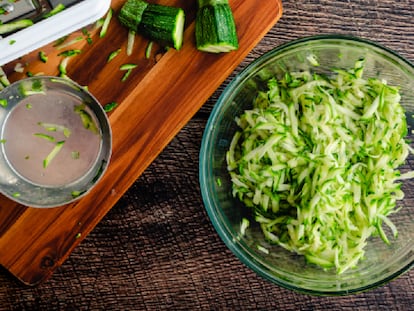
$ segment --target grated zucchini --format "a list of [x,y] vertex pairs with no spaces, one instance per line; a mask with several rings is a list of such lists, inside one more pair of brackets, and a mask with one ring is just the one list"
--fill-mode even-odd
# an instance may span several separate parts
[[388,245],[390,241],[383,228],[384,224],[389,227],[394,239],[398,233],[389,216],[397,211],[397,201],[403,199],[400,180],[414,177],[413,171],[401,175],[398,168],[404,163],[411,150],[405,139],[407,132],[405,112],[400,103],[400,95],[398,87],[388,85],[385,81],[374,78],[363,78],[364,59],[356,62],[355,67],[347,70],[336,70],[328,77],[304,71],[287,73],[281,78],[272,77],[268,82],[268,91],[259,91],[251,110],[246,110],[236,121],[240,129],[234,136],[226,156],[227,166],[232,182],[233,194],[252,210],[255,221],[259,223],[266,240],[305,257],[307,261],[326,269],[334,269],[340,274],[353,267],[364,258],[367,241],[370,236],[379,236]]

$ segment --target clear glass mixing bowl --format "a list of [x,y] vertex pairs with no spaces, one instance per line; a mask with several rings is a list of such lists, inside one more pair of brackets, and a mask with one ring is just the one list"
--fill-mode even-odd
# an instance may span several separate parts
[[[325,35],[300,39],[276,48],[254,61],[231,82],[224,91],[215,106],[207,123],[200,152],[200,186],[206,210],[217,232],[229,249],[247,266],[266,279],[283,287],[301,292],[319,295],[344,295],[369,289],[383,284],[395,278],[410,269],[414,262],[414,181],[406,181],[402,186],[406,196],[399,204],[403,208],[397,213],[392,215],[391,219],[398,228],[399,236],[391,241],[391,245],[387,245],[378,237],[371,237],[366,248],[366,257],[356,268],[339,275],[334,271],[327,271],[306,262],[303,257],[266,242],[259,228],[251,224],[248,235],[240,236],[240,225],[243,217],[251,217],[250,211],[232,196],[231,183],[227,169],[225,155],[237,127],[234,119],[246,109],[251,107],[258,90],[266,88],[266,81],[273,75],[283,75],[285,71],[307,70],[322,73],[330,73],[333,68],[352,68],[357,60],[363,57],[366,61],[363,77],[375,77],[386,79],[389,85],[399,86],[403,105],[406,110],[410,136],[414,123],[414,68],[411,63],[394,52],[377,44],[359,38],[334,35]],[[306,58],[310,55],[315,55],[319,61],[319,66],[312,66]],[[412,169],[414,157],[410,157],[401,171]],[[270,249],[269,255],[257,249],[258,242]]]

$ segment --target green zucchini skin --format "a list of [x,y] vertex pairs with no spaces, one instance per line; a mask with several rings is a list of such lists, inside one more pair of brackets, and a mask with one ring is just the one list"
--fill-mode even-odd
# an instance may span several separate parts
[[142,19],[142,16],[145,10],[148,6],[148,3],[146,1],[138,0],[129,0],[123,5],[119,13],[118,17],[121,23],[128,28],[132,30],[137,31]]
[[195,32],[197,49],[202,51],[215,53],[226,52],[237,50],[239,46],[237,32],[235,23],[233,13],[228,3],[228,0],[199,0],[199,7],[197,13],[195,27]]
[[164,45],[173,47],[178,50],[181,48],[183,40],[184,23],[185,17],[184,11],[180,8],[154,4],[149,4],[142,16],[141,22],[138,28],[138,31],[145,36]]
[[0,35],[2,35],[16,31],[21,29],[26,28],[33,25],[33,21],[28,19],[24,19],[13,22],[6,23],[4,24],[0,24]]
[[185,19],[185,12],[180,8],[148,3],[142,0],[128,0],[123,6],[120,11],[119,18],[121,24],[134,31],[141,34],[146,37],[163,45],[173,47],[178,50],[182,47]]

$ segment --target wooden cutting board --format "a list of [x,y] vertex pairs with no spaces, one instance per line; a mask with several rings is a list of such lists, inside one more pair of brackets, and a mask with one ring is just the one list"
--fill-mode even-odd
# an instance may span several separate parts
[[[173,49],[166,50],[154,45],[149,58],[144,57],[148,40],[137,35],[132,56],[126,55],[127,31],[113,18],[106,36],[99,39],[98,30],[89,27],[92,44],[83,39],[65,49],[81,49],[83,53],[70,59],[68,66],[68,76],[82,85],[86,85],[103,105],[115,101],[119,105],[109,113],[113,134],[113,151],[111,161],[107,171],[99,183],[87,196],[72,204],[50,209],[38,209],[19,205],[0,195],[0,264],[25,284],[36,285],[50,277],[55,269],[68,257],[71,252],[97,224],[162,150],[249,53],[281,16],[282,12],[281,0],[230,0],[237,26],[240,46],[238,51],[218,55],[199,52],[195,49],[194,34],[194,21],[197,1],[179,0],[171,1],[163,0],[156,3],[182,7],[186,13],[186,26],[184,44],[180,52]],[[50,57],[46,64],[38,61],[38,50],[3,67],[11,81],[21,79],[29,72],[36,74],[58,75],[57,67],[62,58],[58,54],[64,50],[51,44],[42,48]],[[121,81],[124,74],[119,68],[124,63],[138,64],[126,81]],[[121,53],[108,64],[106,59],[111,52],[119,48],[123,49]],[[116,15],[125,0],[112,0],[112,7]],[[72,35],[66,42],[85,35],[84,31]],[[15,72],[16,64],[23,65],[24,73]]]

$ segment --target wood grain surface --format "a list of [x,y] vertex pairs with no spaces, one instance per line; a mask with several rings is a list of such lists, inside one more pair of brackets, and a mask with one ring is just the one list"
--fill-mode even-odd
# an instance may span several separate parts
[[[234,13],[239,39],[239,49],[233,53],[213,54],[200,52],[195,48],[194,31],[195,2],[183,1],[161,1],[157,3],[182,7],[187,14],[183,48],[179,51],[172,49],[160,52],[161,47],[155,47],[153,55],[148,60],[144,56],[148,40],[137,36],[133,58],[123,53],[108,64],[108,56],[112,51],[126,45],[128,31],[114,19],[105,38],[97,39],[98,32],[90,29],[93,43],[82,40],[70,49],[77,48],[82,50],[82,54],[71,59],[68,68],[69,77],[88,88],[102,103],[117,102],[118,106],[109,116],[113,137],[113,148],[112,157],[106,173],[90,194],[75,203],[61,207],[49,209],[28,208],[17,204],[2,197],[0,208],[0,264],[26,284],[35,285],[48,278],[111,208],[182,127],[186,124],[208,98],[230,74],[282,15],[281,0],[266,1],[252,0],[245,1],[235,0],[230,2]],[[12,81],[22,78],[26,72],[56,75],[62,50],[51,45],[40,49],[46,51],[49,59],[46,65],[38,60],[38,50],[4,68]],[[133,63],[138,65],[126,81],[121,81],[125,72],[119,70],[120,64]],[[21,74],[13,70],[17,62],[25,65],[25,72]],[[125,0],[114,0],[111,7],[117,12]],[[67,42],[79,36],[80,32],[70,37]]]
[[[369,311],[386,310],[407,311],[414,310],[414,270],[408,272],[388,284],[366,292],[344,297],[319,297],[300,294],[272,284],[258,276],[240,262],[226,247],[214,230],[204,209],[198,182],[198,154],[205,125],[212,109],[223,89],[235,75],[262,54],[288,41],[306,36],[325,33],[340,33],[358,36],[376,41],[414,61],[414,0],[381,1],[365,0],[348,1],[336,0],[284,0],[282,17],[187,123],[98,224],[72,252],[70,256],[59,266],[48,280],[34,287],[26,287],[5,269],[0,272],[0,310],[268,310],[309,311],[320,310]],[[22,216],[18,209],[12,217],[17,218]]]

